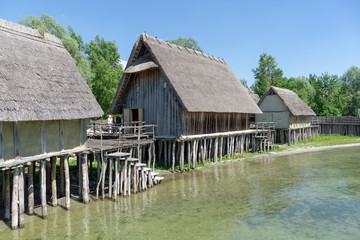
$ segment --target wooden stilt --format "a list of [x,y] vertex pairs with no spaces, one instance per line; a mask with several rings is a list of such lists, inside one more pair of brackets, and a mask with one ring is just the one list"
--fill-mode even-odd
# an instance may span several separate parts
[[227,159],[231,158],[230,157],[230,137],[227,137],[227,150],[226,148],[227,152]]
[[4,215],[4,219],[8,221],[9,219],[10,221],[10,170],[7,170],[3,171],[3,179],[4,197],[4,210],[5,208]]
[[19,191],[19,168],[15,168],[13,172],[13,186],[12,195],[11,214],[11,227],[12,229],[16,229],[18,226],[18,219],[19,221],[18,214],[18,203],[19,195],[18,197]]
[[172,144],[172,172],[174,172],[175,168],[175,162],[176,148],[176,143],[173,139]]
[[28,214],[31,215],[34,213],[34,177],[33,175],[34,171],[33,169],[35,165],[35,162],[31,162],[29,166],[28,167]]
[[52,206],[57,206],[57,194],[56,177],[56,162],[57,158],[56,157],[52,157],[51,160],[51,183],[52,201]]
[[21,165],[19,168],[19,217],[19,227],[22,228],[23,228],[25,224],[24,215],[24,208],[25,210],[24,201],[24,175],[23,168]]
[[241,135],[240,140],[240,154],[243,154],[244,148],[244,135]]
[[287,138],[288,141],[288,146],[292,145],[291,144],[291,130],[289,127],[288,132],[288,137],[287,135],[288,139]]
[[181,142],[180,151],[180,169],[182,173],[184,170],[184,145],[185,145],[183,141]]
[[149,144],[148,147],[148,164],[147,165],[149,169],[151,166],[151,160],[152,154],[151,150],[152,144]]
[[108,163],[109,161],[108,168],[108,172],[109,170],[108,176],[109,186],[108,190],[108,194],[110,199],[112,198],[112,192],[113,184],[112,173],[113,163],[112,158],[108,158]]
[[89,187],[88,172],[87,155],[88,154],[81,154],[81,158],[82,174],[82,202],[86,204],[90,202],[89,195]]
[[217,163],[218,159],[217,161],[218,151],[218,137],[215,138],[214,149],[214,162]]
[[96,154],[97,168],[97,182],[101,181],[100,180],[101,170],[101,157],[100,153],[98,153]]
[[69,167],[69,157],[65,157],[64,160],[64,168],[65,186],[65,207],[68,211],[70,208],[70,184]]
[[118,184],[119,178],[119,160],[117,157],[115,160],[115,181],[113,195],[113,199],[116,201],[118,193],[118,186],[119,182]]
[[213,144],[213,139],[209,139],[209,152],[208,157],[209,155],[209,160],[211,161],[212,152]]
[[46,162],[48,161],[44,160],[41,160],[40,165],[40,188],[41,198],[42,214],[42,218],[44,218],[44,220],[47,216],[47,207],[46,190]]
[[152,169],[154,172],[155,163],[156,159],[155,148],[155,142],[152,143],[153,157],[152,156],[153,160],[153,165]]
[[203,141],[204,149],[204,159],[206,160],[208,158],[207,149],[207,141],[206,137]]
[[60,171],[59,175],[60,173],[59,179],[60,177],[60,183],[59,188],[61,196],[62,195],[64,195],[65,191],[65,182],[64,165],[65,158],[66,157],[62,156],[60,158]]
[[196,157],[197,155],[196,148],[197,140],[194,140],[193,143],[193,148],[192,146],[193,154],[192,163],[192,167],[193,169],[196,168],[196,159],[197,161]]
[[190,141],[188,141],[188,149],[187,147],[188,151],[188,159],[187,157],[188,163],[188,170],[190,170],[191,164],[191,147],[192,145]]
[[223,151],[223,137],[220,137],[220,141],[219,152],[219,161],[221,162],[222,161]]

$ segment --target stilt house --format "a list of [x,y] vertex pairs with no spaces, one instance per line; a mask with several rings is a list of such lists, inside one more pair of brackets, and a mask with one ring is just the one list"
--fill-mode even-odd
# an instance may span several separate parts
[[197,51],[165,42],[143,33],[135,43],[119,86],[110,111],[114,114],[123,114],[124,122],[143,121],[157,125],[156,132],[156,139],[175,139],[182,135],[191,135],[244,130],[249,128],[249,114],[261,113],[260,109],[252,99],[247,90],[223,60]]
[[316,115],[312,109],[293,91],[271,86],[266,92],[258,104],[263,113],[264,114],[256,114],[256,122],[276,122],[275,129],[283,129],[294,128],[309,127],[311,123],[311,117]]
[[16,163],[23,163],[27,161],[53,156],[60,152],[69,151],[75,152],[85,148],[87,143],[86,130],[88,119],[101,116],[103,112],[86,83],[78,71],[74,61],[59,39],[41,30],[36,30],[0,19],[0,146],[0,167],[8,167]]

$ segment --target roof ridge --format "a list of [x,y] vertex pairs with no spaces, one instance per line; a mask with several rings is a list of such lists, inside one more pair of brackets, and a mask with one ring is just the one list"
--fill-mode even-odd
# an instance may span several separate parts
[[208,59],[218,62],[223,63],[221,64],[225,64],[227,63],[223,59],[216,57],[210,55],[193,49],[181,46],[161,40],[156,37],[152,37],[144,32],[142,34],[143,39],[146,38],[146,40],[151,40],[155,42],[157,42],[157,44],[162,45],[166,47],[172,48],[176,49],[176,47],[180,51],[187,50],[185,51],[189,53],[187,54],[191,54],[197,56],[201,56]]
[[64,47],[61,40],[55,36],[49,33],[45,33],[45,37],[43,38],[40,33],[39,29],[35,29],[15,23],[4,20],[0,18],[0,31],[8,32],[8,33],[17,35],[23,37],[24,37],[30,40],[36,41],[53,45],[59,47]]

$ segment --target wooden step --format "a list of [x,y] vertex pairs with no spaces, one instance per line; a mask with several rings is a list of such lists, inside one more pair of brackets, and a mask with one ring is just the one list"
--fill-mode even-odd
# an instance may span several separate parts
[[160,173],[155,172],[151,172],[151,176],[155,177],[156,176]]
[[135,166],[138,167],[143,167],[147,165],[148,164],[142,163],[136,163]]
[[159,182],[163,180],[165,178],[163,177],[156,176],[154,179],[154,180]]

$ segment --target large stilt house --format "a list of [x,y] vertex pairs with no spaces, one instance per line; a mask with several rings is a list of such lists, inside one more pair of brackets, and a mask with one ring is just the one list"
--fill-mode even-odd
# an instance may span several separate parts
[[[39,196],[34,196],[34,171],[36,162],[40,164],[41,179],[40,184],[42,216],[46,218],[46,207],[47,203],[46,190],[49,186],[50,178],[45,169],[51,170],[52,192],[52,200],[53,206],[57,206],[56,183],[56,165],[58,157],[62,159],[60,173],[65,179],[59,187],[65,188],[66,208],[70,207],[70,188],[68,162],[68,156],[79,154],[84,170],[87,165],[86,159],[87,141],[86,129],[88,119],[101,116],[103,112],[95,99],[86,83],[78,71],[74,61],[59,39],[41,30],[32,29],[0,19],[0,168],[2,172],[2,179],[4,211],[4,219],[11,219],[11,228],[24,227],[24,184],[27,183],[27,212],[32,215],[34,208],[34,198],[40,198]],[[82,198],[88,202],[88,191],[84,188]],[[27,168],[27,181],[24,183],[24,168]],[[87,174],[82,174],[85,184]]]
[[135,43],[119,86],[110,111],[114,114],[123,114],[124,122],[143,121],[157,125],[156,134],[156,139],[175,139],[182,135],[191,135],[244,130],[249,128],[249,114],[261,113],[260,109],[252,99],[246,89],[228,66],[224,60],[190,49],[165,42],[143,33]]

